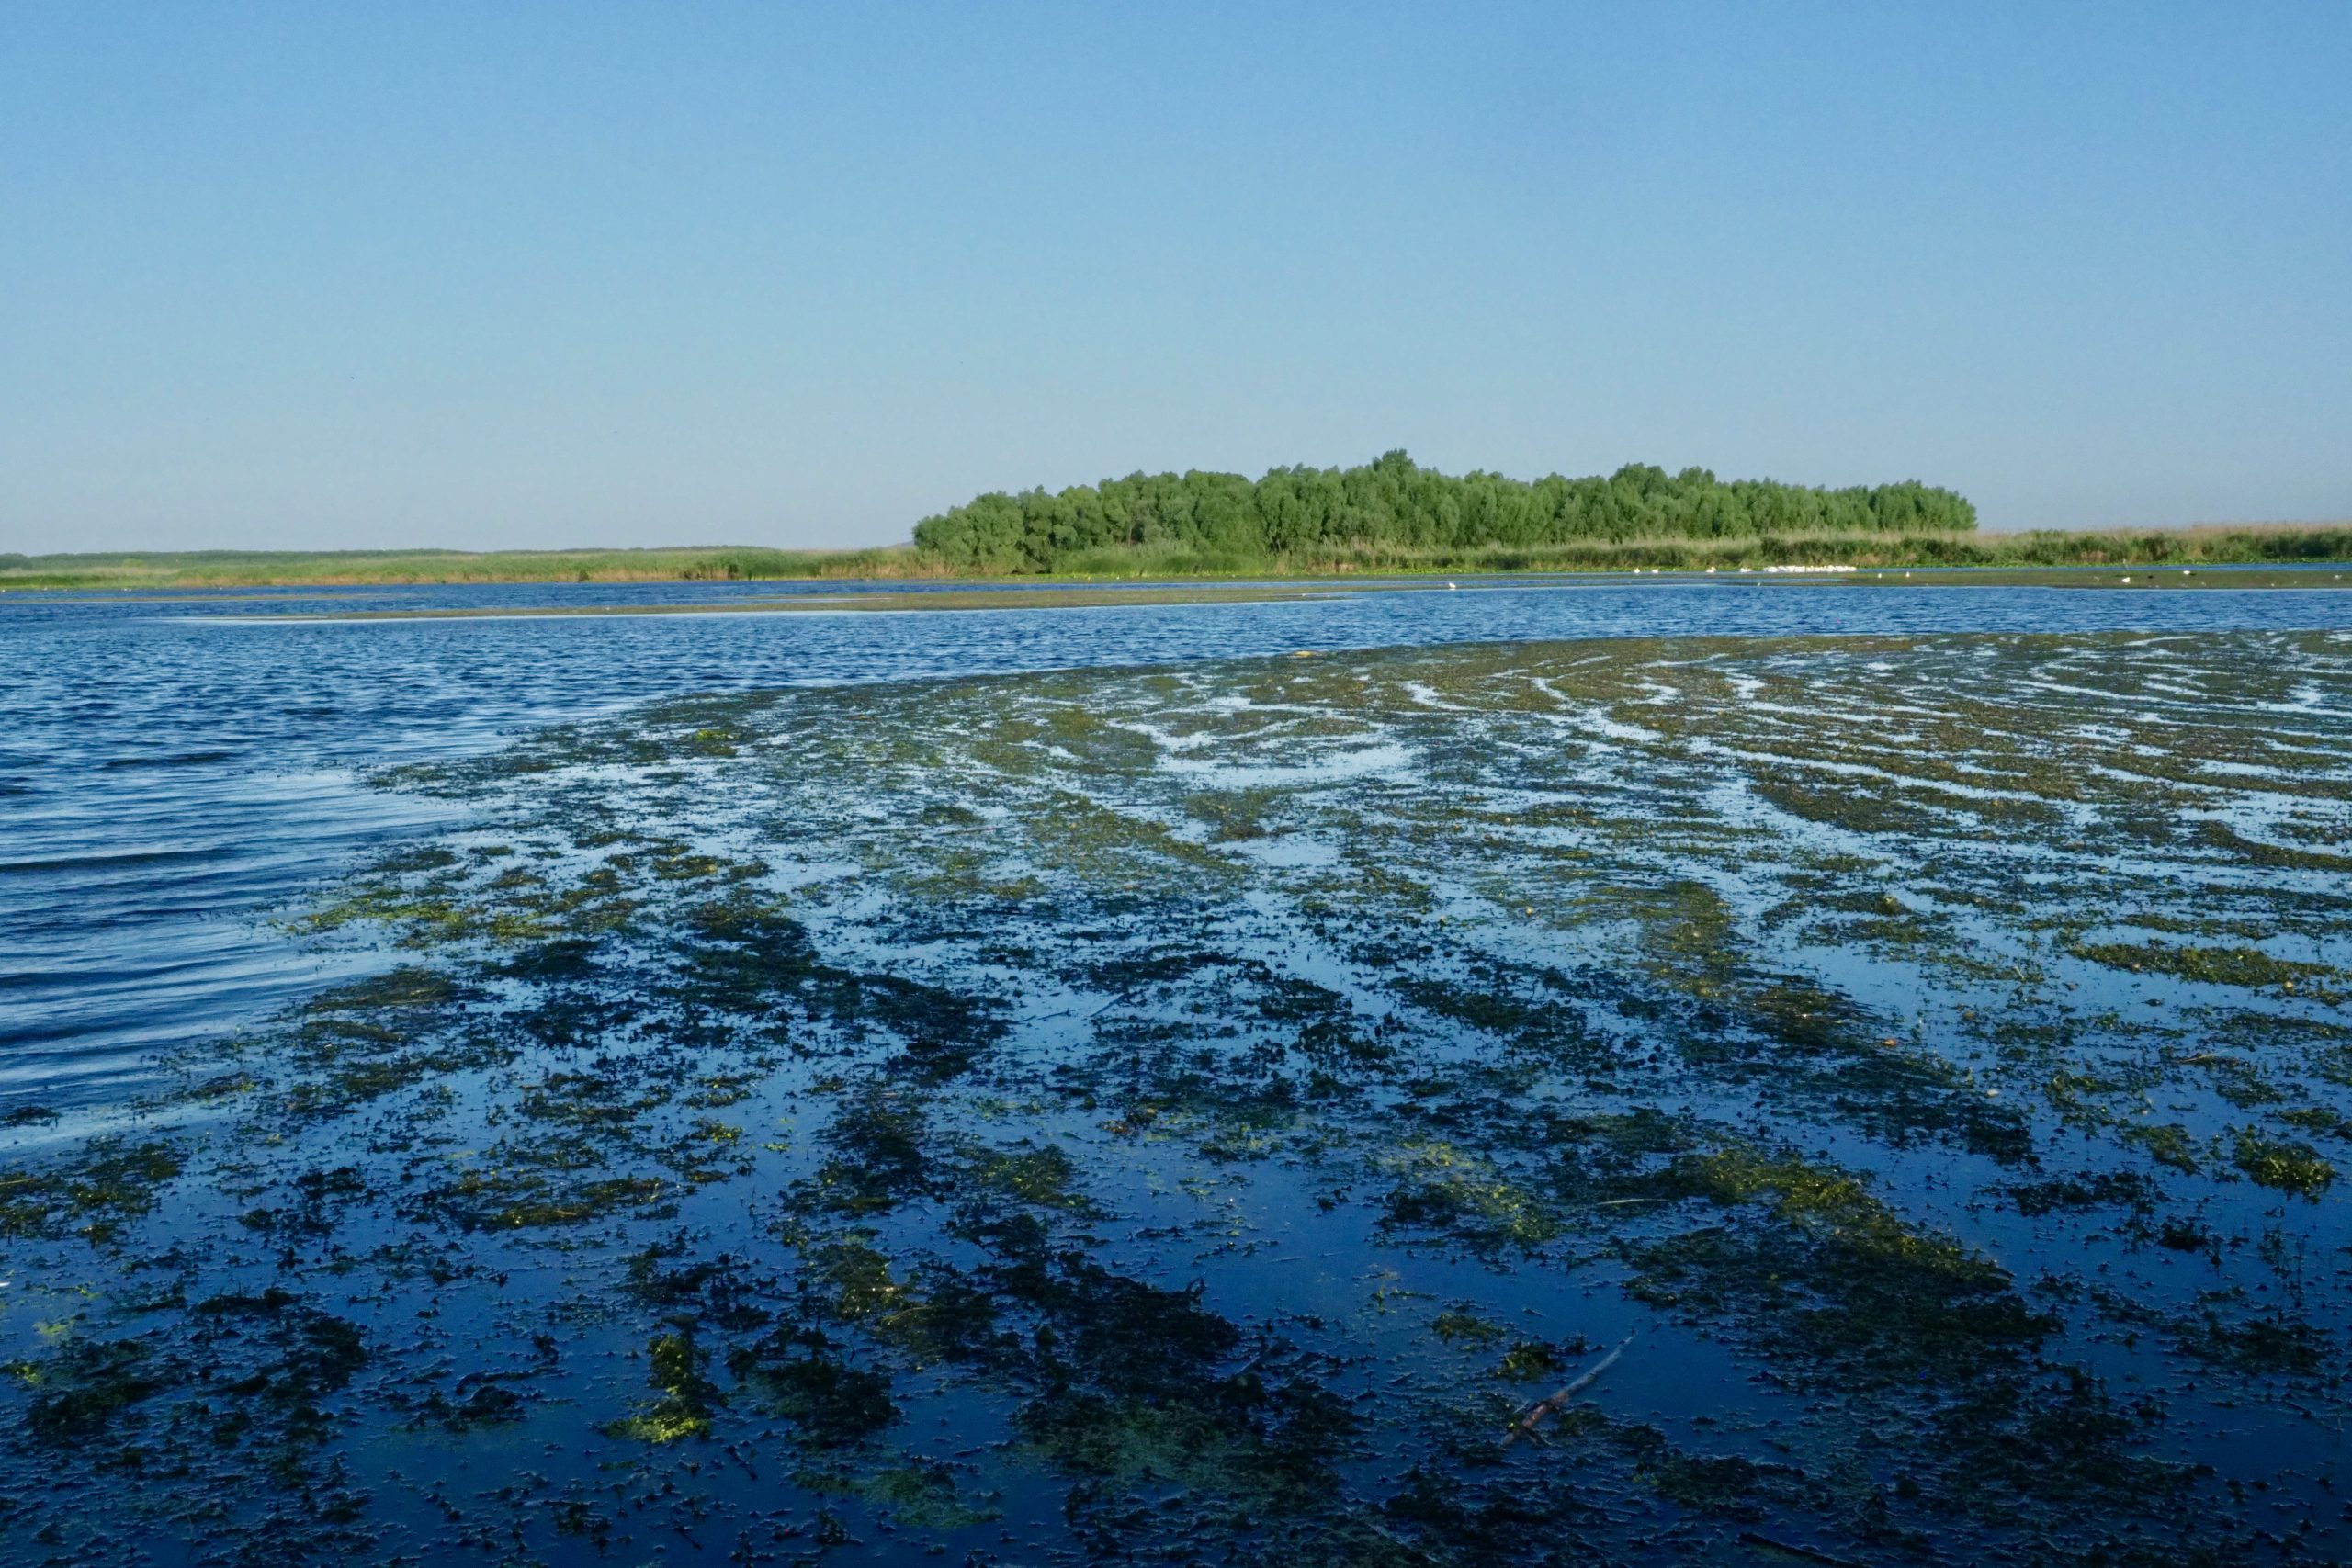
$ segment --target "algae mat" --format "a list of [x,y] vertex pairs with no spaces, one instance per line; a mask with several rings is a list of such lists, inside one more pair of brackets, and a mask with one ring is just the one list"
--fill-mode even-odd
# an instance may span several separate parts
[[2352,953],[2352,637],[2318,634],[1527,643],[787,692],[676,702],[382,784],[458,801],[465,826],[401,852],[299,917],[312,941],[385,951],[384,971],[175,1067],[176,1087],[109,1137],[62,1145],[21,1113],[0,1197],[6,1260],[0,1551],[17,1562],[583,1562],[872,1561],[1425,1563],[2305,1562],[2343,1556]]

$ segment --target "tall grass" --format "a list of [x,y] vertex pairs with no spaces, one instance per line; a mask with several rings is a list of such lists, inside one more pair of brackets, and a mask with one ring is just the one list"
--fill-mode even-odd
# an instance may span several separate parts
[[1704,570],[1797,564],[1842,564],[1859,567],[2042,567],[2166,564],[2285,564],[2352,560],[2352,524],[2327,525],[2219,525],[2171,529],[1897,534],[1883,532],[1805,533],[1724,538],[1654,537],[1617,541],[1591,539],[1529,547],[1501,545],[1411,549],[1369,545],[1261,558],[1170,548],[1091,551],[1067,558],[1061,576],[1184,576],[1252,573],[1460,572],[1642,570]]
[[467,552],[441,550],[125,553],[0,557],[0,588],[141,588],[437,584],[478,582],[597,582],[808,580],[941,576],[944,571],[901,546],[863,550],[804,551],[722,547],[598,550]]
[[[1843,564],[1860,567],[2032,567],[2352,562],[2352,524],[2316,525],[2213,525],[2189,528],[1946,534],[1810,533],[1726,538],[1591,539],[1535,547],[1488,546],[1415,549],[1363,545],[1272,557],[1172,547],[1099,549],[1066,558],[1057,578],[1187,578],[1258,575],[1645,570],[1702,570],[1795,564]],[[863,550],[809,551],[724,547],[490,552],[411,551],[119,553],[0,557],[0,589],[138,589],[574,581],[592,582],[946,578],[953,575],[942,561],[908,545]]]

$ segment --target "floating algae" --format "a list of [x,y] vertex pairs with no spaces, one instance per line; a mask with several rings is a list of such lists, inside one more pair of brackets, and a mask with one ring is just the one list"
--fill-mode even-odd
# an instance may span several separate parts
[[0,1190],[10,1288],[0,1295],[0,1555],[75,1562],[1024,1561],[2290,1562],[2342,1557],[2347,1201],[2335,1174],[2351,1137],[2352,643],[2323,635],[1590,642],[1428,649],[677,700],[385,784],[461,802],[466,826],[379,863],[296,923],[322,943],[379,945],[389,966],[178,1066],[153,1124],[67,1145],[30,1117]]

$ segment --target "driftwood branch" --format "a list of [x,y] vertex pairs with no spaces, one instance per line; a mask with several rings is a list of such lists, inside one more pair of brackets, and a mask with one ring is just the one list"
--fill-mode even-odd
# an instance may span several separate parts
[[1828,1568],[1862,1568],[1852,1561],[1809,1547],[1778,1540],[1752,1530],[1743,1530],[1737,1539],[1743,1544],[1759,1547],[1804,1561],[1825,1565]]
[[1023,1023],[1046,1021],[1076,1016],[1083,1021],[1096,1017],[1149,987],[1154,981],[1138,981],[1115,993],[1093,1008],[1080,1014],[1075,1006],[1049,1012],[1026,1016],[1015,1021]]
[[1619,1360],[1633,1341],[1630,1336],[1597,1362],[1563,1388],[1533,1404],[1520,1416],[1505,1438],[1506,1446],[1522,1437],[1535,1437],[1542,1420],[1547,1416],[1558,1414]]

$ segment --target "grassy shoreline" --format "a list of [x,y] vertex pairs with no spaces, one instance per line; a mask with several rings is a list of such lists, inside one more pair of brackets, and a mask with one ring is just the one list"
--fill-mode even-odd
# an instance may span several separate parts
[[[2073,532],[1789,535],[1714,539],[1669,537],[1410,549],[1365,547],[1272,558],[1185,550],[1107,550],[1074,558],[1067,568],[1009,579],[1023,582],[1148,578],[1343,577],[1363,573],[1694,570],[1780,565],[1846,565],[1860,568],[2019,568],[2182,565],[2285,565],[2352,561],[2352,523],[2243,525]],[[232,551],[0,555],[0,590],[435,585],[461,583],[762,581],[1009,581],[967,577],[910,546],[831,551],[719,547],[631,549],[472,552],[440,550],[287,552]]]

